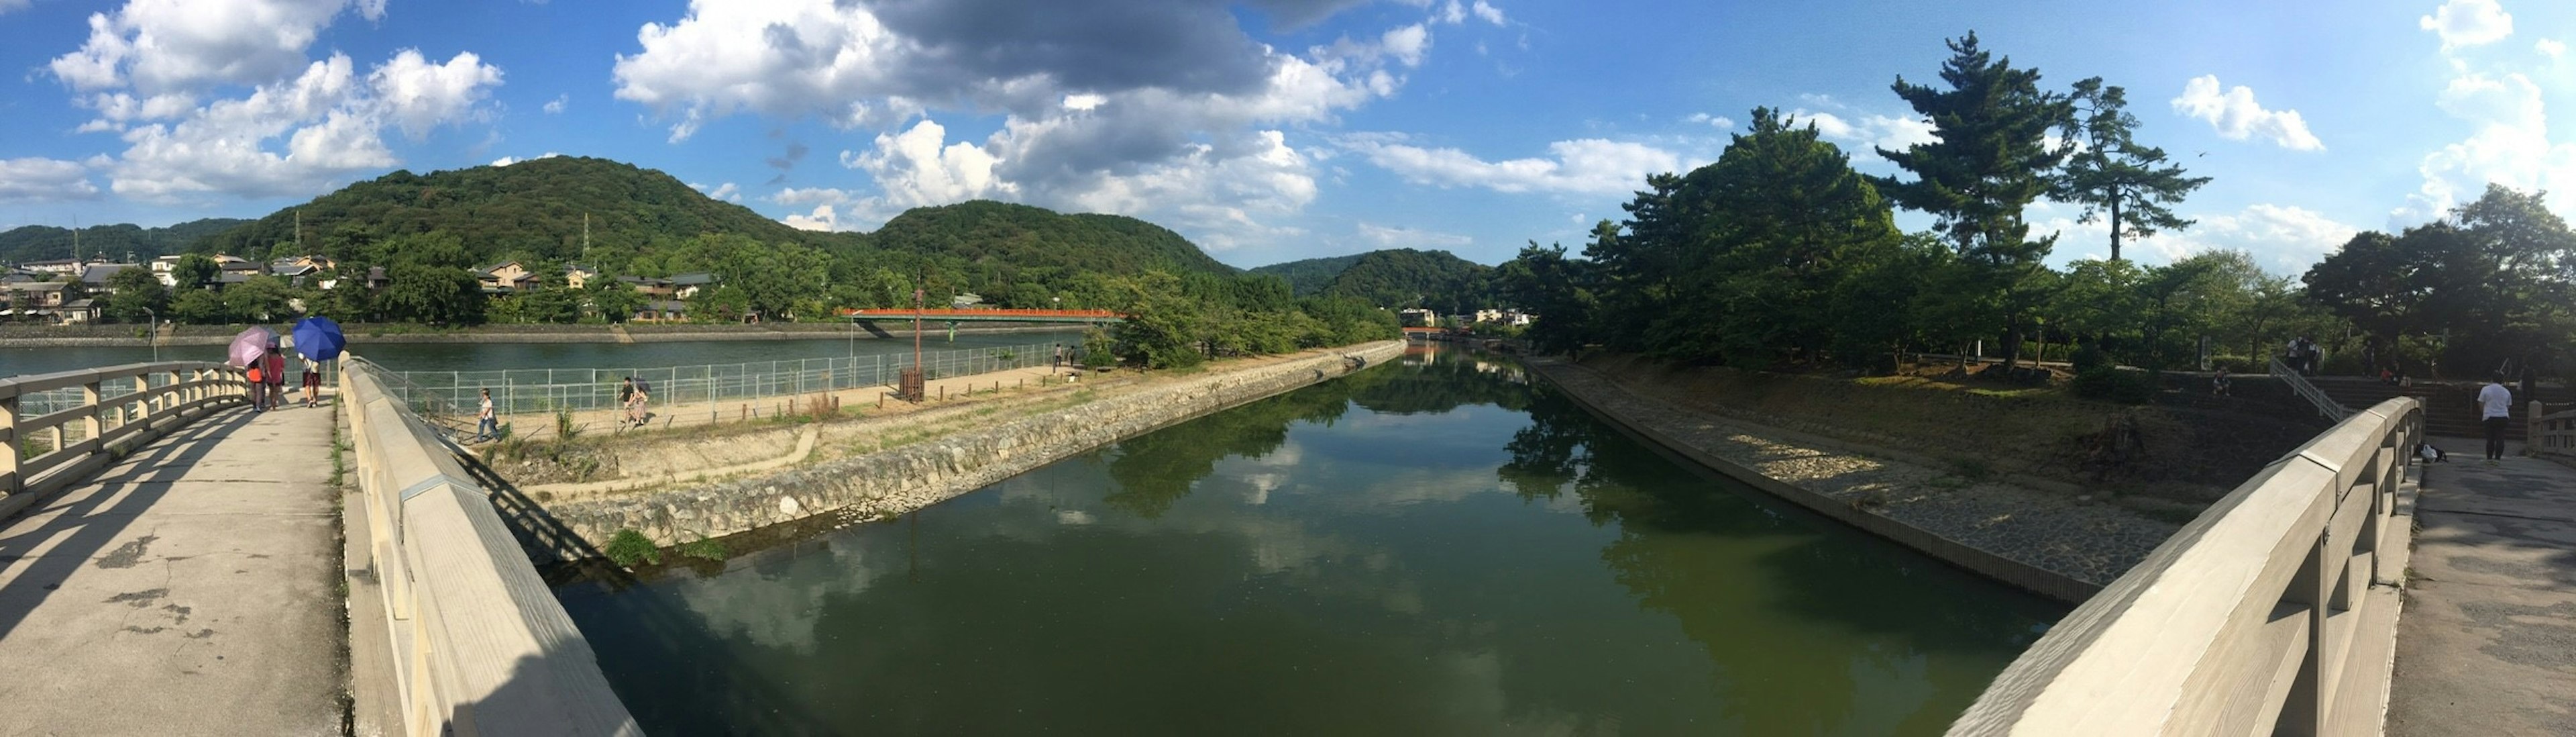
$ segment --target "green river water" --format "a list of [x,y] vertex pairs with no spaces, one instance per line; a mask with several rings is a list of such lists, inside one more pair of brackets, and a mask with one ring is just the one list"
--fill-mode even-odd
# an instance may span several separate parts
[[717,562],[646,571],[641,579],[571,578],[556,593],[589,638],[610,681],[644,728],[655,734],[1865,735],[1937,733],[2065,609],[1848,529],[1679,464],[1605,425],[1510,364],[1454,353],[1423,355],[1174,426],[1035,470],[902,519],[810,534]]

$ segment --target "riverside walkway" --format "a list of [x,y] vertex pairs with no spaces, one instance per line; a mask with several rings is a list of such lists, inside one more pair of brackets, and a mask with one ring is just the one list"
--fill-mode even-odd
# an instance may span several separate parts
[[340,651],[345,641],[334,581],[340,564],[338,495],[331,487],[333,410],[297,409],[260,413],[233,407],[189,423],[0,527],[0,674],[0,734],[211,734],[308,735],[341,734],[345,675]]
[[[2520,447],[2508,447],[2508,457],[2492,465],[2455,452],[2450,463],[2431,466],[2416,505],[2417,535],[2399,630],[2386,733],[2393,735],[2576,735],[2576,468],[2522,455]],[[2436,439],[2437,446],[2464,451],[2478,447],[2474,439]]]

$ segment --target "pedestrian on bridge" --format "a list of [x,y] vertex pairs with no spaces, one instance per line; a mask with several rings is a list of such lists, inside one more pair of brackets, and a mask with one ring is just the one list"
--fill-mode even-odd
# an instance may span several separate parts
[[2505,376],[2502,371],[2492,373],[2490,382],[2480,389],[2477,396],[2486,437],[2486,459],[2490,465],[2504,457],[2504,435],[2509,422],[2512,399],[2512,391],[2504,385]]

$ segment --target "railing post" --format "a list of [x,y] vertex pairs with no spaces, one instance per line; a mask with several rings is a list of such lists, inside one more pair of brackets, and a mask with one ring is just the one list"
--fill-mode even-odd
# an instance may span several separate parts
[[95,377],[82,386],[82,395],[84,403],[90,410],[83,422],[87,434],[85,439],[97,439],[103,436],[105,429],[105,419],[106,407],[101,400],[101,381]]
[[20,454],[23,447],[22,439],[18,437],[16,427],[18,418],[19,396],[0,397],[0,440],[5,440],[6,448],[0,450],[0,493],[15,495],[23,489],[23,480],[20,474]]
[[2546,412],[2546,404],[2535,399],[2528,403],[2526,423],[2526,436],[2524,454],[2528,456],[2536,456],[2545,445],[2545,423],[2543,419]]

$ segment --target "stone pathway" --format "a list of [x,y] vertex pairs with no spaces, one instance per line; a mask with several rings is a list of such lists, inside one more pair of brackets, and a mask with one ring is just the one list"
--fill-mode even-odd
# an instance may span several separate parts
[[[764,398],[675,405],[657,400],[650,405],[653,415],[651,430],[736,422],[753,418],[775,416],[788,409],[792,400],[800,410],[817,396],[836,397],[844,408],[879,406],[881,395],[892,395],[893,389],[883,386],[871,386],[825,392]],[[906,412],[979,393],[989,393],[997,387],[1005,389],[1062,382],[1067,371],[1041,366],[926,380],[923,390],[929,401],[920,406],[885,398],[882,408],[893,413]],[[521,413],[499,417],[501,422],[511,424],[514,434],[533,439],[553,436],[555,419],[550,413]],[[625,413],[617,408],[574,411],[571,419],[583,432],[618,432]],[[472,436],[474,421],[470,414],[457,421],[462,422],[460,439]]]
[[1751,468],[1767,477],[1853,504],[1869,512],[1949,540],[2099,586],[2115,580],[2180,527],[2101,501],[2078,501],[2063,494],[2039,491],[1997,482],[1967,482],[1936,469],[1867,454],[1845,444],[1792,431],[1742,422],[1688,407],[1689,398],[1652,396],[1652,391],[1623,385],[1590,368],[1550,359],[1531,362],[1564,389],[1580,393],[1591,402],[1702,451]]
[[292,409],[260,414],[236,408],[199,419],[0,528],[0,675],[0,734],[317,735],[341,733],[344,689],[342,595],[334,589],[340,563],[330,452],[333,412],[326,409]]
[[2508,458],[2491,466],[2473,456],[2480,440],[2436,438],[2437,447],[2469,450],[2451,454],[2452,462],[2429,466],[2416,507],[2417,530],[2399,632],[2386,732],[2395,735],[2576,735],[2576,469],[2547,460],[2522,457],[2517,443]]

